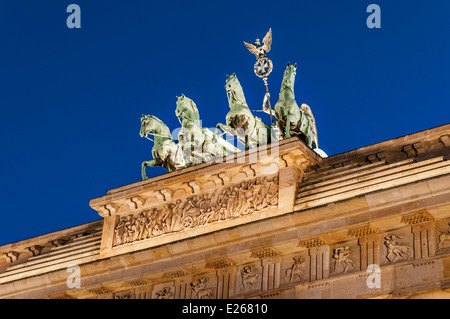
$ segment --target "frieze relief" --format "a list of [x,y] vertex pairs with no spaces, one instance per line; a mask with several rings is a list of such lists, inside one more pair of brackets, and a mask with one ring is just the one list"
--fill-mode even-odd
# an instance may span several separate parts
[[291,283],[295,283],[302,282],[308,279],[308,277],[309,277],[307,272],[308,268],[307,258],[306,257],[295,255],[297,256],[292,257],[292,261],[291,263],[283,272],[284,277],[283,277],[285,282],[290,284]]
[[162,288],[155,292],[155,299],[174,299],[174,287],[166,286],[167,287],[162,287]]
[[357,268],[355,264],[350,256],[350,247],[348,246],[343,246],[337,248],[333,250],[333,254],[332,256],[334,263],[334,274],[341,273],[345,273],[348,271],[353,270],[357,270]]
[[386,262],[390,262],[393,263],[401,261],[405,261],[409,259],[411,254],[410,253],[410,245],[404,241],[402,236],[390,234],[384,237],[384,244],[386,248]]
[[190,283],[190,286],[192,290],[191,297],[194,299],[215,299],[216,297],[216,288],[210,285],[213,284],[217,284],[212,280],[209,279],[211,278],[204,276],[197,279]]
[[[299,285],[314,288],[328,285],[330,278],[344,276],[354,273],[358,273],[361,280],[367,281],[366,269],[361,269],[361,248],[359,238],[328,245],[313,245],[308,248],[286,254],[277,249],[264,247],[251,252],[251,258],[259,258],[260,260],[242,264],[238,264],[226,257],[213,259],[205,263],[208,270],[215,269],[216,271],[196,275],[183,273],[182,276],[163,276],[174,278],[154,285],[152,297],[160,299],[208,299],[223,298],[223,296],[240,298],[244,296],[254,296],[261,294],[262,298]],[[413,260],[414,258],[412,235],[409,226],[405,228],[383,233],[376,237],[381,247],[377,253],[381,258],[380,267]],[[317,273],[319,268],[317,255],[311,254],[312,250],[321,249],[325,247],[329,248],[321,256],[324,260],[321,267],[329,264],[329,276],[312,276],[313,271]],[[443,220],[438,226],[438,231],[442,233],[447,247],[447,236],[450,232],[449,220]],[[413,267],[417,267],[430,264],[430,260],[420,261],[413,263]],[[269,285],[272,279],[279,284]],[[313,268],[311,261],[312,257],[316,261]],[[227,269],[226,273],[222,273],[223,269]],[[373,236],[371,232],[368,236]]]
[[294,285],[302,283],[309,279],[309,258],[307,250],[303,250],[295,253],[282,256],[280,256],[280,286]]
[[133,291],[125,291],[127,292],[114,293],[113,295],[113,299],[136,299],[134,294]]
[[446,220],[439,221],[436,225],[437,245],[439,251],[441,251],[446,250],[450,248],[450,219],[446,219]]
[[262,287],[262,271],[261,262],[254,263],[243,265],[238,271],[236,276],[236,280],[238,292],[244,294],[260,291]]
[[442,232],[439,236],[439,243],[438,245],[439,249],[448,248],[448,245],[446,245],[450,240],[450,223],[448,223],[449,228],[448,228],[446,232]]
[[114,230],[114,246],[126,244],[163,235],[182,231],[217,222],[236,218],[270,208],[277,208],[278,202],[278,176],[269,177],[265,176],[250,180],[209,193],[190,196],[183,200],[179,199],[174,202],[168,203],[163,206],[142,211],[136,215],[132,214],[121,217]]
[[152,299],[174,299],[175,297],[175,284],[174,280],[169,282],[165,282],[157,284],[153,287]]

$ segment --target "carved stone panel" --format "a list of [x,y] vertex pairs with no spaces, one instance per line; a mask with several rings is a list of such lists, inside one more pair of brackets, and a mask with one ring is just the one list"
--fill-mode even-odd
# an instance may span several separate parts
[[446,219],[441,221],[436,222],[435,231],[435,236],[437,239],[437,248],[440,254],[441,253],[449,249],[450,249],[450,219]]
[[167,282],[156,284],[153,287],[152,295],[152,299],[174,299],[175,297],[175,283],[174,281],[171,281]]
[[118,292],[113,294],[113,299],[136,299],[134,289],[130,289],[132,290],[122,291],[124,292]]
[[235,273],[235,289],[236,295],[248,294],[257,292],[262,290],[262,266],[260,261],[256,262],[250,263],[238,267]]
[[413,242],[412,233],[407,229],[396,231],[383,234],[381,239],[383,243],[381,249],[382,258],[381,258],[383,265],[387,264],[407,261],[414,257],[413,248]]
[[263,210],[277,208],[278,202],[278,176],[264,177],[243,181],[238,184],[209,193],[205,193],[188,197],[184,200],[179,199],[174,202],[167,203],[162,206],[142,211],[137,214],[122,215],[114,229],[114,242],[113,246],[117,246],[182,231],[217,222],[236,218]]
[[358,245],[358,240],[353,240],[355,241],[346,242],[331,246],[331,273],[334,275],[339,275],[351,272],[360,270],[360,249]]
[[283,256],[281,264],[281,272],[280,277],[282,286],[287,285],[293,285],[309,281],[309,266],[310,266],[308,253],[306,250],[301,252],[284,256]]
[[198,276],[195,276],[190,284],[191,294],[192,299],[217,299],[217,278],[214,272],[210,274],[206,274]]

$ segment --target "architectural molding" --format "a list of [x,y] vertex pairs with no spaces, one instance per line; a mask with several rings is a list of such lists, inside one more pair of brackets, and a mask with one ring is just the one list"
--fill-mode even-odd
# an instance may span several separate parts
[[[133,299],[294,298],[402,298],[424,296],[435,291],[440,296],[448,294],[450,246],[450,168],[448,160],[450,140],[450,124],[322,159],[296,138],[281,141],[278,146],[264,146],[261,153],[253,149],[224,158],[220,163],[204,163],[111,190],[104,196],[91,200],[90,205],[101,216],[101,220],[10,244],[0,246],[0,298],[96,298]],[[81,287],[67,290],[68,266],[79,266]],[[370,265],[379,266],[380,288],[372,289],[366,284],[372,277]]]

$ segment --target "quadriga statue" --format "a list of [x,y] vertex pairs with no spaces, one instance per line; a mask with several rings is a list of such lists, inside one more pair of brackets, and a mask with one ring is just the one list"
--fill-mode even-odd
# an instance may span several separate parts
[[[142,115],[141,122],[140,135],[154,142],[152,150],[153,160],[142,162],[142,178],[147,180],[146,171],[146,167],[149,166],[155,167],[160,165],[170,172],[176,170],[209,161],[213,160],[217,157],[225,156],[239,151],[237,148],[212,132],[207,128],[202,127],[198,110],[194,101],[184,95],[177,98],[175,114],[180,122],[181,126],[178,136],[178,142],[173,140],[170,129],[158,118],[152,115]],[[152,135],[154,139],[151,138],[147,135]]]
[[217,157],[224,156],[240,151],[231,144],[227,142],[222,138],[214,135],[212,131],[202,125],[197,107],[194,101],[183,94],[177,99],[175,114],[180,122],[181,126],[178,136],[179,143],[182,149],[185,161],[188,166],[210,161]]
[[230,110],[226,116],[226,124],[218,123],[216,127],[215,135],[220,128],[225,133],[232,135],[237,135],[239,141],[245,145],[245,149],[249,149],[250,146],[255,147],[271,143],[273,137],[271,127],[262,121],[261,118],[254,116],[247,104],[242,87],[235,74],[227,77],[225,88],[227,93]]
[[[152,149],[153,160],[142,162],[142,179],[147,179],[145,170],[147,166],[156,167],[161,166],[170,172],[181,168],[186,167],[186,165],[180,145],[173,140],[170,130],[164,123],[164,122],[155,116],[151,115],[143,115],[141,118],[140,136],[148,139],[154,142],[154,145]],[[149,138],[148,135],[153,135],[154,139]]]
[[182,148],[185,160],[187,165],[197,164],[203,162],[202,153],[203,143],[205,138],[204,137],[199,114],[197,107],[193,100],[183,95],[177,98],[175,113],[181,125],[181,129],[178,135],[178,140]]
[[296,103],[294,91],[294,86],[297,64],[292,65],[288,63],[284,73],[278,100],[274,108],[278,128],[283,138],[289,138],[293,136],[298,136],[312,149],[318,148],[318,143],[317,130],[315,120],[311,110],[309,106],[303,103],[300,107]]

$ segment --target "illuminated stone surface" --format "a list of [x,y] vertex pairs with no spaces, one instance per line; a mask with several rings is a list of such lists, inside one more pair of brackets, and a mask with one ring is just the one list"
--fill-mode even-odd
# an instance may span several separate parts
[[[205,163],[111,190],[105,196],[90,200],[90,205],[102,217],[98,221],[6,245],[0,247],[0,298],[250,298],[449,298],[450,291],[450,124],[325,158],[320,157],[295,137],[281,141],[279,145],[268,145],[231,155],[220,163]],[[80,287],[69,288],[70,265],[79,265]],[[366,269],[371,263],[380,266],[379,287],[369,287],[374,275]]]

